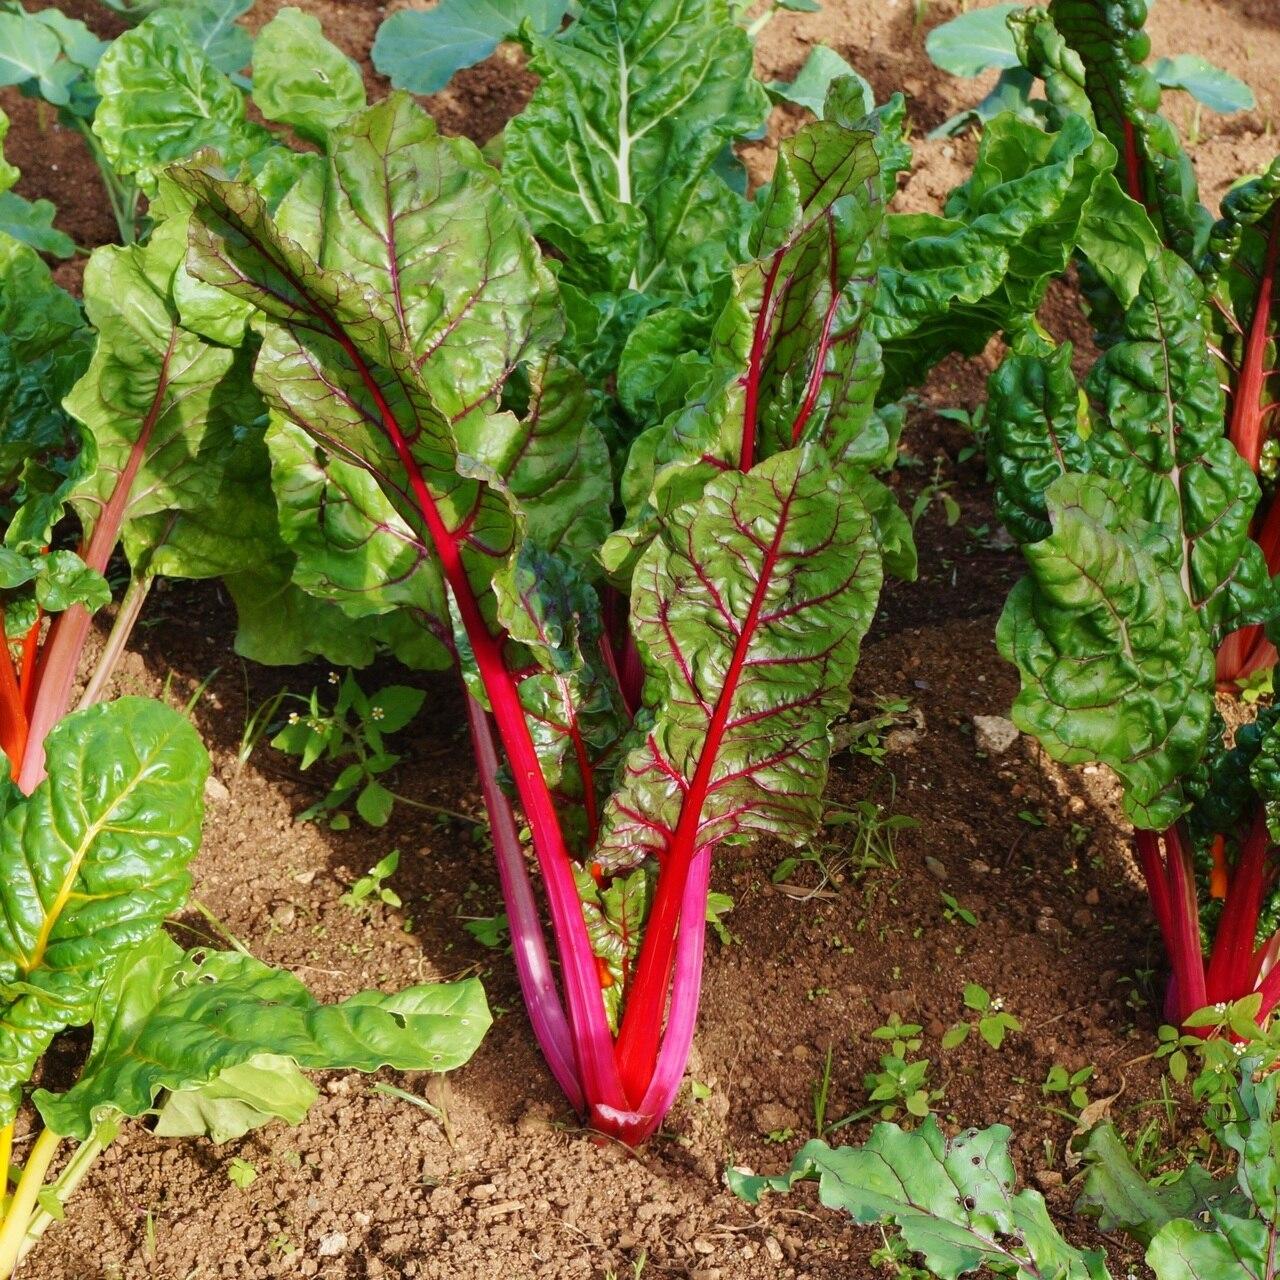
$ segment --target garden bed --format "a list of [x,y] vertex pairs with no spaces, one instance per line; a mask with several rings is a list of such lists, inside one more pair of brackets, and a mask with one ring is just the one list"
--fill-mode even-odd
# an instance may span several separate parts
[[[980,457],[961,459],[971,436],[937,410],[976,407],[991,363],[946,361],[910,414],[903,447],[919,464],[897,469],[892,481],[905,507],[930,483],[960,506],[954,526],[938,496],[919,520],[920,582],[887,587],[855,678],[855,719],[901,703],[882,761],[848,750],[835,760],[829,798],[915,819],[865,868],[847,860],[854,826],[831,826],[817,842],[833,880],[806,866],[782,886],[770,879],[784,852],[766,845],[720,856],[712,887],[733,897],[727,940],[709,938],[703,1003],[687,1087],[660,1134],[637,1153],[579,1130],[530,1033],[509,957],[479,944],[463,923],[502,910],[492,858],[469,824],[398,808],[387,828],[334,831],[295,818],[323,789],[265,743],[239,768],[236,757],[248,715],[277,689],[324,687],[329,668],[251,669],[232,654],[233,612],[218,588],[162,584],[116,689],[185,699],[204,683],[195,718],[215,761],[203,847],[194,867],[196,898],[261,959],[291,967],[321,996],[479,973],[497,1020],[471,1064],[445,1078],[403,1076],[396,1085],[428,1098],[445,1122],[357,1074],[325,1077],[319,1103],[296,1131],[274,1125],[230,1147],[160,1143],[133,1124],[86,1180],[67,1222],[37,1248],[22,1274],[49,1280],[95,1277],[535,1277],[547,1280],[633,1274],[715,1280],[872,1277],[880,1232],[853,1230],[800,1197],[746,1207],[722,1185],[728,1163],[773,1173],[814,1130],[813,1095],[831,1050],[828,1119],[865,1106],[864,1079],[886,1047],[870,1035],[894,1015],[921,1026],[942,1116],[959,1124],[1010,1123],[1019,1164],[1073,1241],[1098,1243],[1062,1185],[1071,1127],[1040,1089],[1051,1067],[1095,1068],[1087,1089],[1130,1120],[1160,1096],[1160,1073],[1147,1058],[1160,1020],[1160,951],[1118,806],[1101,773],[1061,771],[1026,737],[999,754],[980,749],[973,717],[1007,715],[1018,677],[994,652],[994,622],[1022,563],[995,519]],[[1260,99],[1256,112],[1204,119],[1194,157],[1211,208],[1231,177],[1271,159],[1280,92],[1280,18],[1270,0],[1159,0],[1150,25],[1157,53],[1195,49],[1250,82]],[[757,47],[763,76],[791,76],[816,41],[839,49],[883,97],[902,87],[920,135],[974,98],[974,84],[944,77],[923,54],[924,32],[958,7],[931,0],[918,26],[909,0],[826,0],[821,13],[778,16]],[[62,227],[87,246],[115,237],[81,144],[8,90],[0,103],[14,118],[7,154],[23,171],[20,193],[54,199]],[[425,678],[426,708],[400,740],[396,788],[419,802],[476,816],[482,812],[454,678]],[[485,141],[519,105],[531,82],[504,50],[428,103],[444,129]],[[932,209],[960,176],[974,143],[920,140],[900,207]],[[964,1014],[964,984],[979,983],[1023,1024],[997,1051],[977,1039],[944,1051],[941,1035]],[[301,0],[382,92],[367,56],[381,6]],[[354,910],[338,897],[393,847],[403,855],[393,883],[403,906]],[[1141,1265],[1133,1245],[1107,1238],[1116,1273]],[[63,5],[106,35],[114,30],[95,4]],[[771,151],[765,142],[749,148],[753,176],[768,175]],[[188,946],[210,934],[206,916],[187,911]],[[258,1173],[243,1189],[227,1177],[233,1157]],[[360,677],[367,688],[402,676],[388,668]],[[279,7],[264,1],[249,16],[255,29]],[[786,131],[798,118],[779,108],[774,127]],[[57,273],[74,288],[76,261]]]

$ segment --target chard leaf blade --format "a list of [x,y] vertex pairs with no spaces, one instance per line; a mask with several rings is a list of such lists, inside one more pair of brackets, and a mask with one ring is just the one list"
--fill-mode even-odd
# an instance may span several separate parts
[[46,1123],[58,1133],[84,1140],[100,1112],[110,1108],[134,1116],[150,1110],[160,1090],[185,1091],[216,1081],[221,1074],[272,1053],[304,1068],[450,1070],[469,1059],[492,1021],[479,980],[411,987],[392,995],[368,990],[335,1005],[321,1004],[296,977],[238,952],[186,952],[161,933],[122,957],[95,1010],[95,1042],[78,1083],[61,1096],[39,1090],[34,1099]]
[[1162,831],[1173,823],[1189,805],[1182,785],[1204,751],[1213,709],[1214,662],[1209,636],[1185,594],[1180,576],[1181,554],[1175,537],[1134,510],[1128,490],[1120,481],[1069,473],[1055,480],[1044,494],[1053,534],[1024,548],[1030,571],[1010,595],[997,628],[999,652],[1022,671],[1022,687],[1013,709],[1014,722],[1038,739],[1053,758],[1069,763],[1100,761],[1112,767],[1125,783],[1125,807],[1136,825]]
[[4,906],[0,932],[0,1119],[11,1120],[34,1065],[59,1030],[85,1023],[118,955],[155,933],[165,916],[182,904],[191,880],[185,868],[198,847],[207,756],[187,719],[151,699],[124,698],[67,716],[48,736],[46,747],[48,776],[28,799],[11,802],[0,825],[0,892]]
[[748,473],[728,473],[709,484],[701,502],[680,508],[640,562],[633,585],[632,626],[646,664],[645,698],[653,723],[626,759],[618,789],[609,801],[598,859],[607,869],[633,865],[646,855],[665,857],[681,827],[695,852],[731,836],[767,833],[798,840],[816,825],[830,747],[828,725],[849,704],[848,684],[880,590],[882,570],[871,517],[859,500],[834,475],[819,445],[807,444],[772,457]]

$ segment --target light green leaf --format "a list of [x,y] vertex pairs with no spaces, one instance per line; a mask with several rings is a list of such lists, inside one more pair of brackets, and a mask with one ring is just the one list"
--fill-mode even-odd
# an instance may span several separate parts
[[181,1089],[163,1096],[152,1133],[157,1137],[167,1138],[207,1136],[218,1145],[238,1138],[276,1118],[294,1126],[302,1122],[318,1092],[292,1060],[273,1054],[262,1054],[239,1065],[227,1068],[207,1084]]
[[45,742],[47,777],[28,799],[11,802],[0,826],[0,903],[0,1121],[12,1120],[33,1067],[59,1030],[85,1023],[118,955],[155,933],[165,916],[182,904],[191,881],[186,868],[199,843],[206,755],[192,726],[178,713],[147,699],[124,698],[66,716]]
[[456,433],[460,452],[503,481],[522,511],[528,536],[540,546],[581,567],[589,565],[612,527],[613,482],[607,443],[591,417],[591,396],[582,373],[552,352],[546,352],[520,372],[529,382],[529,396],[519,411],[486,417],[474,415],[459,424]]
[[818,45],[812,49],[802,68],[791,82],[773,81],[767,86],[772,96],[806,108],[820,119],[833,80],[846,76],[854,77],[864,92],[859,115],[868,115],[874,108],[874,95],[869,85],[847,62],[840,54],[824,45]]
[[67,408],[93,435],[99,465],[76,488],[71,498],[86,530],[91,531],[125,475],[130,476],[123,508],[125,521],[202,505],[215,492],[241,425],[260,417],[260,402],[248,379],[248,354],[210,345],[182,328],[170,290],[174,275],[181,267],[185,246],[186,218],[162,222],[145,246],[100,247],[91,258],[84,277],[85,307],[99,337],[92,363],[66,399]]
[[157,172],[205,147],[213,148],[231,169],[272,143],[271,134],[246,119],[244,95],[194,42],[182,18],[169,9],[161,9],[113,42],[97,68],[96,84],[101,100],[92,127],[116,173],[136,176],[144,191],[155,193]]
[[160,1091],[180,1092],[216,1080],[224,1072],[272,1053],[308,1069],[342,1068],[369,1071],[388,1065],[399,1069],[446,1071],[461,1065],[471,1056],[492,1021],[478,980],[416,986],[391,995],[369,990],[333,1006],[319,1003],[298,979],[239,952],[211,953],[200,948],[186,953],[161,933],[121,960],[94,1013],[94,1045],[77,1084],[60,1096],[38,1089],[33,1098],[46,1123],[58,1133],[84,1140],[97,1115],[108,1108],[136,1116],[151,1110]]
[[573,25],[562,35],[533,39],[530,69],[542,80],[530,103],[507,125],[502,176],[536,233],[566,250],[565,279],[589,289],[686,292],[682,282],[702,273],[723,271],[726,231],[742,221],[743,202],[713,170],[726,143],[756,130],[764,122],[768,99],[752,75],[752,46],[745,32],[730,21],[725,0],[585,0]]
[[365,106],[365,89],[358,67],[323,36],[318,18],[294,7],[285,7],[261,30],[253,47],[253,100],[266,119],[291,125],[303,137],[323,145],[331,131]]

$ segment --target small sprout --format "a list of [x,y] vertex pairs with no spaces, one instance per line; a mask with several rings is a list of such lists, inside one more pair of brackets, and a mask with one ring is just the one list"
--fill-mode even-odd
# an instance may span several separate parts
[[255,1182],[258,1176],[258,1171],[253,1164],[239,1157],[232,1157],[227,1169],[227,1177],[238,1189],[245,1190]]
[[360,911],[368,899],[374,896],[385,905],[395,908],[402,907],[402,901],[398,894],[384,883],[397,869],[400,855],[398,850],[393,850],[375,864],[366,875],[359,878],[338,900],[353,911]]

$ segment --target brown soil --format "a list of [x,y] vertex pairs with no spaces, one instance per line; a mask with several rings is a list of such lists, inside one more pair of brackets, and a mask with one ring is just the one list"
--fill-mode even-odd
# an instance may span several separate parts
[[[831,798],[850,805],[869,797],[920,824],[896,835],[896,860],[862,870],[849,864],[851,827],[832,827],[816,845],[837,879],[820,894],[797,897],[770,884],[780,851],[766,847],[721,858],[716,887],[734,896],[730,942],[709,941],[702,1019],[689,1073],[711,1091],[702,1102],[684,1093],[660,1137],[636,1154],[581,1133],[537,1055],[508,958],[473,941],[462,921],[501,909],[490,856],[467,823],[428,820],[402,806],[386,830],[334,832],[293,819],[318,794],[316,782],[264,745],[241,771],[234,760],[248,709],[285,683],[305,693],[327,673],[247,669],[231,654],[230,606],[217,588],[173,586],[158,590],[119,688],[183,699],[216,668],[197,711],[219,778],[195,875],[199,900],[262,959],[291,966],[323,996],[480,972],[498,1017],[475,1061],[443,1082],[423,1075],[395,1081],[445,1110],[447,1126],[353,1074],[325,1078],[317,1107],[296,1131],[274,1126],[238,1144],[161,1143],[133,1124],[99,1163],[22,1274],[46,1280],[300,1276],[577,1279],[633,1272],[716,1280],[869,1278],[879,1233],[853,1231],[801,1194],[748,1209],[722,1187],[727,1163],[776,1170],[813,1128],[812,1091],[831,1050],[830,1119],[864,1106],[863,1077],[884,1047],[868,1036],[893,1013],[921,1024],[947,1123],[1012,1125],[1019,1163],[1074,1240],[1098,1243],[1088,1225],[1072,1218],[1062,1156],[1072,1125],[1047,1109],[1039,1087],[1051,1065],[1094,1066],[1093,1096],[1119,1093],[1118,1114],[1158,1091],[1148,1054],[1158,1020],[1158,947],[1109,788],[1100,774],[1060,772],[1024,740],[994,759],[975,749],[973,715],[1006,713],[1017,681],[993,651],[993,623],[1019,565],[998,534],[978,460],[957,461],[970,436],[934,410],[980,403],[987,362],[944,364],[913,413],[905,447],[918,463],[895,473],[906,503],[937,471],[962,510],[952,529],[935,501],[920,521],[921,581],[888,587],[854,687],[859,709],[898,699],[912,708],[882,765],[848,752],[836,760]],[[1205,114],[1195,155],[1207,199],[1274,153],[1271,124],[1280,101],[1280,24],[1273,0],[1160,0],[1152,24],[1157,52],[1199,51],[1246,77],[1259,96],[1258,110],[1227,119]],[[759,42],[766,76],[792,75],[814,42],[832,43],[884,94],[903,87],[921,135],[984,89],[937,74],[923,53],[924,30],[957,11],[955,0],[932,0],[918,28],[911,0],[827,0],[821,14],[779,16]],[[8,154],[25,172],[19,191],[57,202],[60,225],[89,247],[115,234],[80,141],[7,90],[0,101],[15,119]],[[398,788],[421,802],[478,813],[456,688],[444,678],[427,681],[427,710],[403,737]],[[444,128],[487,139],[522,101],[530,80],[503,52],[431,102]],[[998,1053],[974,1042],[943,1052],[938,1039],[961,1015],[965,983],[980,982],[1025,1024]],[[962,173],[973,143],[920,141],[903,207],[933,208]],[[303,0],[382,92],[366,57],[383,6],[337,0]],[[405,908],[358,914],[337,902],[342,890],[392,847],[405,854],[394,882]],[[109,35],[115,20],[86,0],[63,4]],[[258,1179],[241,1191],[226,1176],[233,1155],[255,1165]],[[1116,1273],[1141,1264],[1121,1239],[1105,1240]],[[944,892],[977,917],[976,926],[944,918]],[[207,938],[208,924],[189,911],[181,935]],[[72,1042],[45,1069],[59,1075],[81,1047]],[[1073,304],[1064,287],[1053,310],[1069,328]],[[260,0],[250,20],[266,21],[277,0]],[[754,170],[768,171],[764,144],[751,157]],[[74,287],[77,265],[58,269]]]

